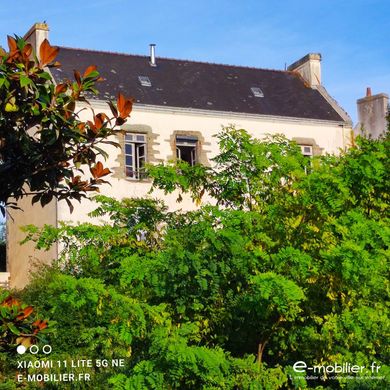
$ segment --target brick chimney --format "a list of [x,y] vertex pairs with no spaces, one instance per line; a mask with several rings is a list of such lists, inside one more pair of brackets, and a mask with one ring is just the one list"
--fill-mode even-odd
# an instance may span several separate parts
[[298,72],[311,88],[321,85],[321,54],[317,53],[310,53],[305,56],[299,60],[295,62],[288,67],[288,71],[293,71]]
[[369,135],[373,138],[377,138],[387,129],[386,116],[388,111],[389,97],[386,93],[381,93],[374,95],[371,94],[371,88],[367,88],[366,97],[357,100],[358,122],[355,128],[355,132],[359,133],[363,130],[363,134]]
[[30,29],[24,36],[24,38],[28,43],[32,44],[33,47],[39,59],[39,48],[44,39],[48,39],[49,33],[49,28],[47,24],[45,23],[35,23]]

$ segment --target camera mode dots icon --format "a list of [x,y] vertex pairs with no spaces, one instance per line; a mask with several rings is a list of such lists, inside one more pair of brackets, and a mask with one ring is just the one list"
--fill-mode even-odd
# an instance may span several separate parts
[[24,354],[26,351],[26,347],[22,345],[19,345],[16,350],[17,350],[17,353],[20,354]]

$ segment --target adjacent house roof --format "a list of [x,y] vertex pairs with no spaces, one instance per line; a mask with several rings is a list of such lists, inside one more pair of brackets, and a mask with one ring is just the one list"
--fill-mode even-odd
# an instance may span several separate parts
[[62,68],[51,70],[57,82],[67,78],[73,80],[73,69],[83,71],[90,65],[96,65],[105,80],[97,85],[100,92],[99,99],[105,100],[114,99],[120,91],[127,96],[133,96],[138,104],[230,112],[338,121],[344,120],[316,89],[309,88],[300,76],[295,72],[224,65],[175,59],[157,58],[157,66],[151,66],[148,57],[61,47],[57,58],[62,64]]

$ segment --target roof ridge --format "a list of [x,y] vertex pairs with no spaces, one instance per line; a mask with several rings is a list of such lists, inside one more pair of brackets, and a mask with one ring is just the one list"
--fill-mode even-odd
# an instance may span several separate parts
[[[187,62],[203,64],[221,66],[236,68],[245,69],[261,70],[265,71],[285,73],[292,73],[291,71],[285,70],[267,68],[263,68],[251,66],[240,65],[236,65],[221,63],[204,61],[185,59],[181,59],[168,57],[156,56],[156,59],[168,60],[172,61],[183,62]],[[138,57],[147,58],[150,56],[146,55],[134,54],[120,52],[101,50],[94,49],[76,48],[64,46],[57,46],[61,49],[76,50],[81,51],[102,53],[125,56],[130,57]]]

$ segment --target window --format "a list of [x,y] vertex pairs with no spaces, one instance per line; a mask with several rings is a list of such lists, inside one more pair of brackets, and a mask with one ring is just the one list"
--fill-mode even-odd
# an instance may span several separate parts
[[151,87],[151,85],[152,85],[150,80],[149,77],[145,76],[138,76],[139,81],[141,85],[142,86]]
[[261,89],[262,88],[256,87],[251,87],[251,90],[254,96],[257,97],[262,97],[260,98],[264,97],[264,95]]
[[126,177],[136,180],[140,180],[145,176],[144,169],[146,161],[146,134],[126,133],[125,136],[125,169]]
[[310,145],[299,145],[301,149],[303,156],[310,158],[313,156],[313,147]]
[[198,141],[197,137],[181,135],[176,135],[176,158],[186,162],[193,167],[197,162],[197,155]]

